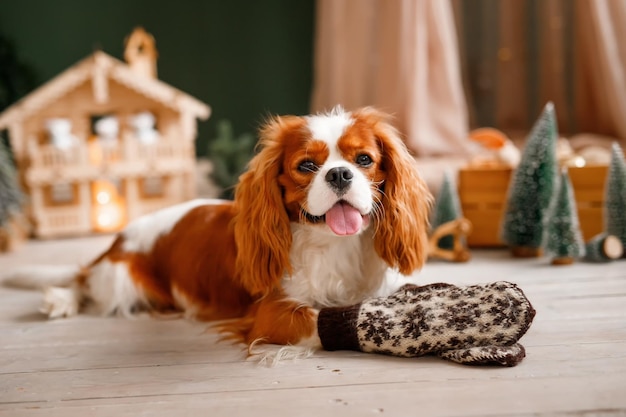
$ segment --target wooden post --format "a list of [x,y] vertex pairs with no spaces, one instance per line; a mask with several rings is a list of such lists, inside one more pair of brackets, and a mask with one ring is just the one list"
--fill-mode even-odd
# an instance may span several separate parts
[[147,32],[141,27],[137,27],[126,40],[125,45],[124,58],[134,72],[142,76],[149,78],[157,78],[157,71],[156,62],[158,54],[156,49],[154,37]]

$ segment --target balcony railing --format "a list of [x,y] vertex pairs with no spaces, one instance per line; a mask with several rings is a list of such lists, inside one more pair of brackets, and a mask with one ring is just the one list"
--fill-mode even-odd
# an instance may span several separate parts
[[102,143],[96,142],[82,143],[67,149],[61,149],[53,145],[44,145],[33,147],[30,152],[31,162],[31,168],[42,169],[62,169],[99,166],[105,165],[109,167],[122,164],[137,164],[168,160],[186,160],[193,156],[191,145],[178,140],[174,140],[170,138],[162,138],[151,144],[145,144],[132,137],[110,143]]

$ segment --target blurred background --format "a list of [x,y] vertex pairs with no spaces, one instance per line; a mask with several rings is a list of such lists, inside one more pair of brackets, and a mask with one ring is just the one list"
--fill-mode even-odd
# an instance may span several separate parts
[[[233,187],[253,152],[257,129],[270,114],[301,114],[328,110],[339,104],[349,109],[372,105],[392,114],[405,142],[419,160],[419,168],[432,190],[440,186],[444,171],[464,167],[485,152],[511,169],[519,159],[519,148],[547,102],[554,103],[558,132],[559,160],[608,165],[610,143],[626,141],[626,0],[306,0],[220,1],[110,0],[102,3],[73,0],[10,0],[0,2],[0,136],[13,150],[0,146],[0,229],[11,205],[22,208],[17,182],[23,187],[40,235],[91,229],[100,209],[118,208],[116,227],[141,214],[199,195],[232,197]],[[127,68],[124,63],[93,52],[102,51],[123,61],[126,38],[140,26],[156,39],[158,83],[130,76],[123,88],[108,79],[111,67]],[[141,143],[141,135],[129,132],[140,110],[150,110],[148,131],[160,130],[161,140],[151,144]],[[79,76],[75,64],[91,56],[90,76],[79,87],[70,80]],[[491,133],[477,137],[474,128],[492,127]],[[67,146],[54,136],[69,136],[76,146]],[[170,86],[189,94],[167,96]],[[112,90],[106,107],[96,93],[107,94]],[[594,187],[601,191],[604,178],[599,175]],[[67,118],[59,124],[47,125],[53,118]],[[22,104],[12,105],[35,90]],[[111,215],[100,216],[111,224]]]
[[[463,152],[462,137],[470,127],[492,126],[522,137],[549,99],[556,103],[560,132],[568,135],[591,132],[622,139],[626,138],[626,109],[624,63],[626,59],[624,0],[459,0],[443,1],[311,0],[219,1],[111,0],[102,2],[28,0],[0,2],[0,37],[10,43],[21,68],[7,76],[8,56],[1,56],[0,67],[5,67],[0,105],[5,106],[98,49],[122,59],[124,38],[139,24],[153,35],[158,45],[158,78],[211,105],[212,117],[199,125],[197,153],[203,156],[220,120],[231,120],[235,135],[254,132],[268,114],[302,114],[340,104],[350,107],[374,104],[398,115],[400,127],[415,151],[422,155]],[[442,93],[453,98],[443,103],[445,123],[459,128],[440,128],[419,103],[421,96],[435,108]],[[429,93],[414,78],[426,79],[429,85],[444,84]],[[395,89],[414,91],[414,97],[401,97]],[[441,138],[457,146],[430,146]],[[432,79],[437,72],[447,73],[446,78]],[[394,97],[380,97],[383,90]],[[410,126],[412,119],[423,128]]]
[[[157,64],[159,79],[211,105],[212,115],[208,121],[199,123],[197,149],[198,155],[206,155],[207,141],[214,136],[217,122],[223,119],[231,120],[236,133],[254,132],[269,113],[308,113],[312,74],[314,0],[271,0],[256,2],[241,0],[223,1],[111,0],[104,2],[27,0],[0,2],[0,36],[12,43],[17,57],[29,74],[13,74],[14,78],[28,77],[18,89],[16,98],[49,80],[98,49],[123,60],[124,40],[136,26],[142,26],[155,37],[159,56]],[[0,60],[0,67],[7,65]]]

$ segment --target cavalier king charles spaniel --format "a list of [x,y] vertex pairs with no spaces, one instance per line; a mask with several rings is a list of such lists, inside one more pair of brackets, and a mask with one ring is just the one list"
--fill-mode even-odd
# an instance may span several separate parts
[[[318,312],[321,308],[356,304],[375,294],[386,280],[410,275],[424,264],[427,251],[427,217],[432,198],[416,167],[415,161],[385,114],[369,107],[351,112],[338,108],[328,113],[305,116],[272,117],[260,131],[259,149],[236,188],[234,201],[195,200],[152,213],[131,222],[116,238],[110,248],[87,266],[74,269],[72,277],[48,277],[48,283],[65,284],[46,289],[42,310],[52,318],[74,315],[89,300],[103,314],[131,314],[139,309],[157,312],[177,311],[198,320],[223,320],[220,329],[239,341],[250,345],[258,342],[321,348],[316,325]],[[12,283],[29,282],[43,287],[46,275],[26,277],[22,274],[11,279]]]

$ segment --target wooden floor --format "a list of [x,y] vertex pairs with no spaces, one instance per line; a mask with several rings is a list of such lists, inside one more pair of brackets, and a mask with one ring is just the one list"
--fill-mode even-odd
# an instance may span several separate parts
[[[527,347],[527,358],[515,368],[461,366],[434,358],[405,359],[350,352],[318,352],[312,357],[268,367],[247,359],[239,347],[217,342],[216,336],[205,332],[205,325],[176,320],[163,321],[147,318],[132,320],[87,316],[47,322],[38,312],[39,293],[0,288],[0,416],[12,416],[209,416],[318,416],[339,415],[343,417],[372,415],[403,416],[521,416],[530,415],[563,416],[607,416],[626,415],[626,261],[603,265],[579,264],[569,267],[552,267],[544,260],[512,260],[505,251],[476,251],[470,264],[429,263],[418,277],[422,283],[440,281],[461,284],[505,280],[516,282],[524,289],[538,311],[534,324],[521,342]],[[0,272],[20,264],[84,262],[111,242],[111,235],[91,238],[29,243],[13,254],[0,255]]]

